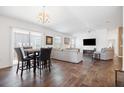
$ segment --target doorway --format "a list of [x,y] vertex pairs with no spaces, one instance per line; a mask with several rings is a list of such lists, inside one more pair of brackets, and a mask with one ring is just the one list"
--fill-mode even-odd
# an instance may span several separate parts
[[121,27],[119,27],[118,32],[118,57],[121,62],[123,59],[123,28]]

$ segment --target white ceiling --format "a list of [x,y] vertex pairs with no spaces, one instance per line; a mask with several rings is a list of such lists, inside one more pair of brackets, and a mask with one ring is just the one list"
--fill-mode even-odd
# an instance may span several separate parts
[[[84,31],[93,30],[91,31],[98,29],[108,28],[112,29],[122,25],[122,17],[123,19],[122,11],[122,7],[112,6],[67,6],[69,7],[61,6],[52,6],[46,7],[46,11],[47,11],[50,17],[50,23],[43,25],[45,24],[40,23],[38,19],[37,18],[38,14],[42,9],[42,7],[38,7],[32,6],[34,7],[28,6],[7,6],[2,7],[1,5],[0,10],[0,15],[8,16],[10,17],[19,19],[24,20],[30,22],[32,22],[36,24],[45,26],[60,32],[72,34],[86,32]],[[109,22],[109,23],[106,22],[110,21]]]

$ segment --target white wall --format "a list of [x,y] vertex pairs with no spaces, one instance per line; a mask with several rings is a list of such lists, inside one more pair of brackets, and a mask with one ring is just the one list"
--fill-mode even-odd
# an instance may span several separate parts
[[[76,48],[79,48],[83,50],[84,49],[92,49],[96,48],[98,50],[96,51],[101,51],[101,48],[109,47],[110,45],[109,41],[110,43],[110,39],[113,43],[113,46],[115,50],[115,55],[117,56],[118,55],[117,42],[118,42],[117,39],[117,31],[116,30],[118,29],[110,30],[105,29],[101,29],[99,30],[93,31],[89,33],[87,32],[82,34],[78,34],[74,37],[76,37]],[[88,39],[89,38],[96,38],[96,46],[83,46],[83,39]]]
[[[11,38],[12,40],[11,34],[13,26],[14,27],[23,29],[27,30],[26,29],[28,30],[40,32],[44,33],[44,35],[49,35],[54,37],[54,36],[58,35],[64,38],[65,35],[67,38],[67,35],[54,31],[50,30],[52,29],[45,28],[41,26],[33,24],[34,23],[30,23],[23,21],[19,20],[6,17],[0,16],[0,68],[2,68],[7,67],[12,65],[12,60],[11,62],[12,56],[11,51],[12,53],[12,49],[11,42],[12,44],[11,40],[12,42]],[[64,44],[63,46],[64,42],[62,38],[62,47],[64,47]]]
[[83,39],[93,38],[97,38],[96,37],[95,33],[85,33],[81,34],[76,34],[78,35],[74,37],[76,37],[76,44],[75,42],[76,46],[75,44],[76,48],[84,49],[88,49],[86,48],[90,49],[94,49],[95,47],[96,46],[91,47],[93,46],[83,46]]

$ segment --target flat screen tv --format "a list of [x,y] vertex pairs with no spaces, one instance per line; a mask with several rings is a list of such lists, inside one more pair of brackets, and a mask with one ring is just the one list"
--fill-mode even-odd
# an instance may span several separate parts
[[95,46],[96,44],[96,39],[94,38],[90,39],[83,39],[83,45],[86,46]]

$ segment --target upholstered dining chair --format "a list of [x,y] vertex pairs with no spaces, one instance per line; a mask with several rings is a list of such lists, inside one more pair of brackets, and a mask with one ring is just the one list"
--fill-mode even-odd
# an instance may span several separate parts
[[51,52],[52,48],[41,48],[40,51],[40,53],[38,57],[38,60],[40,72],[41,75],[41,69],[45,69],[49,68],[49,71],[51,71],[51,57],[50,59],[51,55]]
[[18,73],[18,70],[21,70],[21,78],[23,74],[23,70],[25,70],[30,69],[30,65],[29,65],[31,60],[34,58],[28,57],[26,56],[23,49],[19,47],[17,48],[15,48],[15,52],[16,50],[18,60],[17,69],[16,73]]

